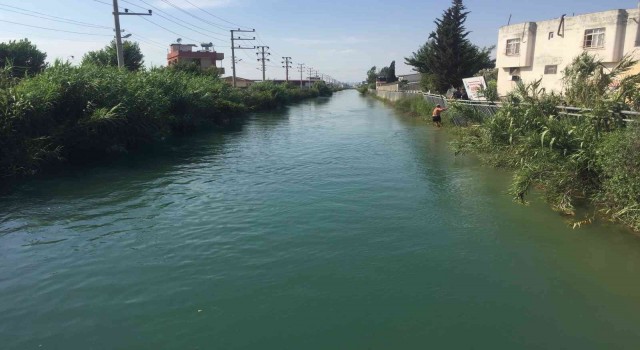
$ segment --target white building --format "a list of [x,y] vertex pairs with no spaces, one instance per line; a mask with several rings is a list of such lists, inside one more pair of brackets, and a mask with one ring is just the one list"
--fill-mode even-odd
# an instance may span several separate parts
[[585,51],[595,55],[602,60],[607,68],[614,67],[625,54],[634,52],[640,45],[640,12],[637,8],[627,10],[615,10],[561,18],[538,22],[527,22],[500,27],[496,65],[499,69],[498,78],[498,93],[503,96],[513,89],[517,81],[530,82],[542,78],[542,86],[548,91],[562,92],[562,71],[577,56]]

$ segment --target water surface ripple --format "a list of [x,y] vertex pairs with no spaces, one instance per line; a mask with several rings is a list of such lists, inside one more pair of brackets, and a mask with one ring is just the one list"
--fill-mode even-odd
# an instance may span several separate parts
[[455,158],[447,147],[449,136],[419,120],[398,115],[382,104],[347,90],[330,99],[310,101],[275,112],[258,114],[226,131],[208,132],[120,159],[21,184],[13,193],[0,198],[0,349],[471,349],[631,349],[640,346],[640,239],[615,226],[595,225],[572,231],[564,220],[537,200],[527,207],[515,205],[506,193],[509,175],[483,167],[471,158]]

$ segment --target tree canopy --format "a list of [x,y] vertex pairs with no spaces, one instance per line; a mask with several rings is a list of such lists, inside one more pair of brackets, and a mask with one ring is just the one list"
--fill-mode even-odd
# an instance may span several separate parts
[[11,66],[11,75],[14,77],[22,77],[26,75],[33,75],[38,73],[45,69],[46,65],[45,60],[47,56],[43,51],[38,50],[36,46],[27,39],[23,39],[18,41],[10,41],[7,43],[0,43],[0,67]]
[[409,57],[404,59],[407,65],[413,66],[415,70],[423,74],[423,83],[425,88],[438,91],[443,93],[450,88],[462,85],[462,78],[470,77],[481,69],[495,67],[495,62],[490,56],[493,47],[481,48],[471,43],[467,37],[471,33],[465,29],[465,23],[469,13],[461,0],[453,0],[451,7],[444,11],[442,18],[435,20],[436,30],[429,35],[427,42]]
[[367,72],[367,83],[370,84],[375,84],[377,77],[377,68],[376,66],[372,66]]
[[[116,45],[115,41],[113,41],[103,49],[86,53],[83,57],[82,62],[83,65],[88,64],[92,64],[102,66],[118,66]],[[137,42],[124,41],[123,44],[124,60],[124,64],[127,69],[133,71],[140,70],[144,64],[144,57]]]
[[394,82],[398,80],[397,76],[395,74],[395,61],[392,61],[390,65],[381,69],[378,75],[379,76],[384,78],[387,83],[389,83]]
[[395,61],[392,61],[390,65],[382,68],[378,72],[376,66],[371,67],[367,72],[367,83],[370,85],[375,84],[379,77],[384,79],[387,82],[394,82],[398,80],[397,76],[395,74]]

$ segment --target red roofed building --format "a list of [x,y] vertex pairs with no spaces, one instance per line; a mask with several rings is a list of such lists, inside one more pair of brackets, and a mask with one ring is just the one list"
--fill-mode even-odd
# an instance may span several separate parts
[[169,66],[179,62],[190,63],[194,63],[202,69],[213,67],[217,67],[221,75],[224,74],[224,69],[216,65],[216,61],[220,61],[224,59],[224,53],[220,53],[213,51],[204,50],[198,51],[193,51],[193,48],[198,46],[193,44],[185,44],[178,43],[170,45],[170,51],[167,55],[167,62]]

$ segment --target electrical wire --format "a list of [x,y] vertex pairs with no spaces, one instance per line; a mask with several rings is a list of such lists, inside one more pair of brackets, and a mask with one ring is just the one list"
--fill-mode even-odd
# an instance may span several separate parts
[[165,47],[165,44],[159,42],[145,37],[140,35],[136,33],[133,33],[129,32],[133,35],[137,37],[160,46]]
[[196,8],[205,13],[208,14],[213,17],[218,19],[235,26],[242,27],[246,27],[233,22],[228,21],[225,19],[221,17],[215,15],[207,11],[188,0],[183,0],[186,2],[195,8]]
[[179,7],[167,0],[161,0],[161,1],[178,10],[192,17],[210,25],[224,30],[228,30],[230,28],[221,26],[212,22],[210,22],[195,15]]
[[40,29],[54,31],[68,33],[84,35],[93,36],[114,36],[112,35],[100,34],[81,32],[63,30],[52,28],[30,25],[4,20],[0,20],[0,22],[10,23],[11,24],[23,26]]
[[180,37],[183,37],[194,42],[203,42],[180,34],[167,28],[152,21],[144,17],[140,17],[144,20],[166,31],[176,35]]
[[[220,35],[223,33],[209,30],[205,28],[189,23],[182,23],[172,19],[166,16],[172,16],[164,11],[143,0],[139,0],[143,3],[155,10],[155,15],[164,19],[187,29],[198,33],[202,35],[211,36],[216,39],[222,41],[226,42],[228,40],[225,38],[218,37],[215,35]],[[121,0],[121,1],[146,10],[148,10],[139,5],[133,3],[127,0]],[[207,34],[199,31],[200,30],[211,33]],[[192,28],[197,28],[197,30]]]
[[[95,28],[107,29],[111,29],[111,27],[98,25],[79,21],[74,20],[60,17],[48,15],[40,12],[34,11],[29,10],[17,7],[3,4],[0,3],[0,6],[16,9],[14,10],[4,9],[0,8],[0,11],[4,11],[22,14],[22,15],[34,17],[43,19],[53,21],[70,24]],[[34,15],[29,13],[36,13]]]
[[137,41],[141,42],[158,49],[165,50],[167,49],[165,45],[159,44],[156,42],[136,34],[132,33],[129,34],[132,34],[132,41]]

